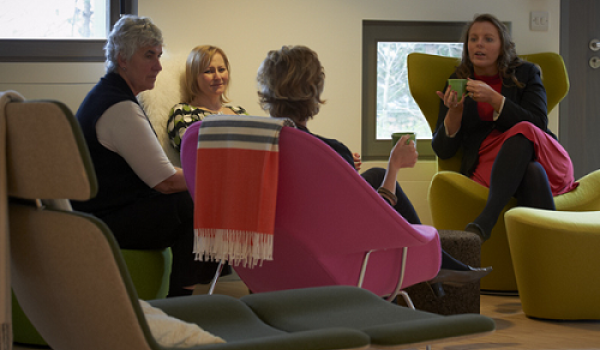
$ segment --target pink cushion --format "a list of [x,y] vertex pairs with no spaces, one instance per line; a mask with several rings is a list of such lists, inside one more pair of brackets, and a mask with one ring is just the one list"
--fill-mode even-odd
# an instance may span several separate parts
[[193,196],[195,189],[195,179],[194,179],[196,163],[196,152],[198,141],[198,130],[203,122],[199,121],[192,124],[188,127],[181,141],[180,150],[180,158],[185,180],[189,191]]

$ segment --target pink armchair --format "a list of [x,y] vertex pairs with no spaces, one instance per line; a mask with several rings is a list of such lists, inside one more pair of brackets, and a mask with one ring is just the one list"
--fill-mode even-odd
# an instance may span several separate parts
[[[404,288],[431,279],[438,273],[441,262],[441,248],[436,228],[422,225],[411,225],[386,203],[358,173],[327,145],[318,139],[300,130],[284,127],[281,132],[279,143],[279,172],[273,255],[274,259],[254,268],[233,267],[252,292],[260,292],[329,285],[344,285],[359,286],[392,300]],[[194,193],[194,179],[199,122],[189,127],[182,139],[181,162],[190,193]],[[244,174],[239,174],[240,181],[244,181]]]

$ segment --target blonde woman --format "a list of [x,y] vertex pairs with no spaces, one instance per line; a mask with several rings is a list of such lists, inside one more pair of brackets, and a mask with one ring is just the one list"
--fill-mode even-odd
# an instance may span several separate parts
[[179,152],[181,140],[187,128],[193,123],[204,119],[206,115],[223,114],[234,115],[247,114],[245,109],[239,106],[233,106],[229,104],[229,100],[227,95],[230,81],[230,65],[227,56],[223,50],[214,46],[205,45],[195,47],[190,53],[186,62],[185,91],[182,103],[178,103],[170,110],[167,127],[167,132],[172,145]]

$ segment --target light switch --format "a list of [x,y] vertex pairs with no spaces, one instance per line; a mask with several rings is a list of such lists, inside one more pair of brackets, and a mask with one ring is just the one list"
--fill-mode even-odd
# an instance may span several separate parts
[[549,13],[546,11],[533,11],[531,12],[530,13],[530,30],[535,31],[546,31],[548,30],[549,20]]

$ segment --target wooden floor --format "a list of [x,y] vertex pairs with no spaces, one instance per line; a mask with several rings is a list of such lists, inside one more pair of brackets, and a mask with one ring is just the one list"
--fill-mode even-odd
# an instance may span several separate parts
[[[523,314],[519,298],[512,296],[501,296],[481,295],[481,314],[485,315],[494,319],[496,323],[496,331],[490,335],[453,342],[449,342],[433,345],[432,350],[494,350],[545,349],[574,349],[583,350],[596,349],[600,350],[600,321],[578,322],[553,322],[530,319]],[[214,294],[224,294],[239,297],[248,294],[248,290],[242,282],[235,278],[229,278],[225,277],[225,281],[218,283]],[[194,294],[205,294],[209,288],[200,287],[195,290]],[[21,345],[15,344],[14,349],[18,350],[41,349],[25,347]],[[599,300],[589,302],[600,302]]]
[[501,296],[481,295],[480,313],[494,319],[496,323],[496,331],[492,334],[484,337],[458,342],[450,342],[433,348],[438,349],[454,350],[461,349],[473,350],[478,349],[491,349],[498,350],[508,349],[600,349],[600,321],[584,322],[559,322],[530,319],[524,315],[519,298],[515,296]]

